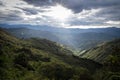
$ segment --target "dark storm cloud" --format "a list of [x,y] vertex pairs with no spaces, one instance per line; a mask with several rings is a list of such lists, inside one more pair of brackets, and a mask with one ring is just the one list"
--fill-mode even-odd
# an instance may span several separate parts
[[5,6],[2,2],[1,0],[0,2],[0,6]]
[[[70,24],[73,25],[79,26],[80,25],[84,25],[82,26],[86,25],[90,26],[88,25],[107,25],[106,22],[109,21],[120,21],[120,6],[119,5],[115,5],[113,6],[107,6],[103,8],[99,9],[101,10],[99,11],[93,15],[90,16],[83,19],[76,19],[78,18],[75,19],[70,21]],[[92,12],[92,9],[91,11],[87,10],[86,11]],[[83,17],[82,14],[81,16]]]
[[119,21],[120,19],[120,6],[110,6],[112,7],[107,7],[97,14],[96,13],[96,17],[104,17],[108,20]]
[[119,5],[120,5],[120,0],[73,0],[75,1],[71,0],[67,0],[69,1],[64,4],[69,8],[73,9],[75,12],[79,12],[80,10],[85,9],[98,8],[102,8],[112,6],[116,5],[114,6]]
[[[24,19],[18,15],[20,14],[17,14],[17,11],[14,11],[14,12],[6,14],[3,13],[5,12],[0,12],[0,21],[1,23],[5,22],[14,21],[19,21]],[[15,15],[15,13],[16,13],[16,14]]]
[[[102,8],[106,7],[119,5],[120,7],[120,0],[52,0],[52,4],[59,3],[66,7],[71,9],[75,12],[79,12],[83,10],[84,9],[99,8],[100,8],[104,7]],[[50,5],[50,4],[49,0],[23,0],[29,3],[30,4],[32,4],[36,6],[46,6]]]
[[34,15],[38,14],[39,10],[38,10],[31,8],[23,8],[15,7],[22,10],[28,15]]
[[36,6],[46,6],[50,5],[50,4],[49,0],[23,0],[30,4],[32,4]]

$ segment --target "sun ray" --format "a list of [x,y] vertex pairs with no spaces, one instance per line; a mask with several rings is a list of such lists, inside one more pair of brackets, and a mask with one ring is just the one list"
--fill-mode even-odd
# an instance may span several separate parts
[[71,10],[66,8],[59,4],[58,4],[55,6],[50,7],[50,8],[47,13],[47,15],[48,15],[57,20],[64,21],[68,19],[73,13]]

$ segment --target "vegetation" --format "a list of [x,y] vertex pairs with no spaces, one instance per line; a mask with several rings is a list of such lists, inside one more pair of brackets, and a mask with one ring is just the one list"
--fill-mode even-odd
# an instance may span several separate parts
[[[116,39],[118,40],[111,41],[103,44],[95,48],[89,50],[82,54],[84,55],[82,57],[86,58],[91,59],[100,63],[103,64],[103,68],[97,71],[95,76],[97,80],[120,80],[120,39]],[[97,79],[98,78],[100,79]]]
[[[21,40],[14,37],[2,30],[0,30],[0,80],[119,80],[120,78],[120,71],[119,73],[120,67],[120,58],[119,53],[111,53],[108,57],[106,57],[104,62],[101,64],[92,60],[87,59],[83,58],[79,58],[78,56],[73,55],[73,53],[69,50],[66,49],[62,47],[58,44],[45,39],[38,39],[34,38],[25,40]],[[115,51],[117,50],[119,52],[119,47],[117,47]]]
[[[72,52],[60,46],[56,43],[45,39],[38,39],[34,38],[26,40],[20,40],[10,35],[4,31],[2,30],[0,30],[0,80],[71,80],[80,80],[78,79],[87,80],[92,80],[90,69],[89,67],[84,67],[89,62],[93,64],[92,69],[95,68],[96,64],[98,66],[100,65],[94,62],[95,61],[80,59],[72,55]],[[83,62],[86,61],[86,63]],[[95,70],[94,71],[95,73]]]

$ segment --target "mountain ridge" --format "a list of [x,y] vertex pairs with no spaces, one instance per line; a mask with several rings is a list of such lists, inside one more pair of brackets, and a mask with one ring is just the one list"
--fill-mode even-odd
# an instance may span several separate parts
[[32,29],[26,28],[9,28],[7,29],[6,30],[6,31],[19,38],[32,38],[30,37],[39,38],[43,38],[53,41],[57,42],[71,48],[80,50],[89,49],[96,46],[97,45],[106,41],[106,42],[112,40],[119,38],[120,38],[120,29],[118,28],[111,28],[95,29],[58,29],[60,28],[56,29],[58,28],[51,30],[53,29],[41,30],[43,29],[39,30]]
[[[120,53],[120,47],[119,49],[120,43],[120,39],[115,39],[117,40],[110,41],[97,46],[98,47],[95,47],[91,49],[84,51],[86,52],[80,55],[81,56],[84,58],[92,59],[92,60],[102,63],[104,63],[105,59],[109,56],[113,54],[115,54]],[[103,57],[102,58],[102,56],[103,56]]]

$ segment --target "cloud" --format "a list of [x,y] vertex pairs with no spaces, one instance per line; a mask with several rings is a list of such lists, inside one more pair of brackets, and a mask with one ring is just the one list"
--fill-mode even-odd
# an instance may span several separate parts
[[100,12],[95,16],[101,17],[104,17],[108,20],[119,21],[120,19],[120,6],[110,6],[112,7],[107,7],[105,8]]
[[0,6],[4,6],[5,5],[1,2],[3,1],[0,1]]
[[100,11],[101,12],[102,9],[93,9],[89,10],[83,10],[79,13],[75,14],[73,18],[69,20],[69,25],[70,23],[72,27],[72,25],[78,26],[80,25],[83,26],[95,25],[99,25],[103,23],[104,20],[105,22],[105,18],[97,17],[96,18],[96,13],[97,15]]
[[38,11],[36,9],[30,8],[21,8],[25,13],[29,15],[38,14]]
[[10,24],[25,25],[23,24],[34,25],[46,25],[55,27],[74,28],[93,28],[100,27],[98,28],[105,27],[120,27],[120,6],[119,4],[120,0],[82,0],[23,0],[9,0],[11,1],[5,0],[0,0],[0,23]]
[[[61,4],[66,7],[73,10],[75,12],[79,12],[83,10],[84,9],[99,8],[104,7],[108,7],[113,6],[120,5],[120,0],[51,0],[52,2],[51,6],[52,5],[57,3]],[[48,5],[46,6],[50,5],[50,4],[49,0],[23,0],[29,3],[30,4],[37,6],[45,6]]]

